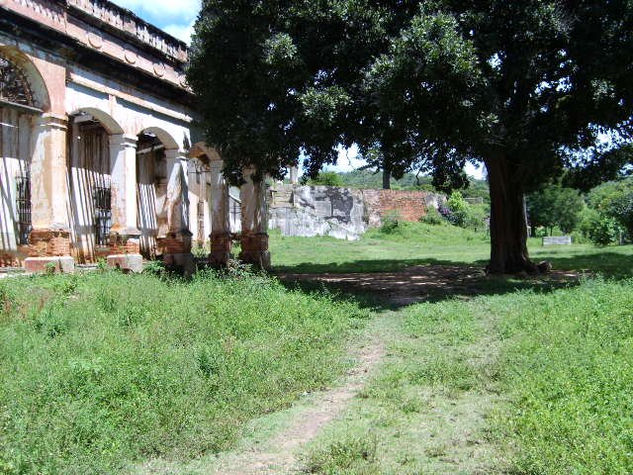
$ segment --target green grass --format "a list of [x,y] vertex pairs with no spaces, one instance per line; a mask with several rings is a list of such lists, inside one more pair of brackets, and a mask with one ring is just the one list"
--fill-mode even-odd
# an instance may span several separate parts
[[525,293],[514,296],[511,303],[497,299],[490,302],[490,310],[496,315],[504,349],[500,363],[503,368],[503,388],[513,397],[508,419],[499,421],[505,441],[512,442],[520,448],[513,461],[517,471],[529,473],[631,473],[633,469],[633,312],[633,281],[616,282],[587,281],[579,288],[544,296],[535,296]]
[[[550,260],[556,269],[592,272],[606,277],[585,279],[579,285],[561,286],[553,283],[509,280],[490,282],[496,289],[477,296],[451,295],[384,314],[388,356],[377,374],[347,410],[343,418],[329,427],[304,451],[305,470],[316,473],[480,473],[504,471],[518,473],[631,473],[633,469],[633,279],[633,246],[595,247],[587,244],[542,247],[540,238],[528,241],[533,260]],[[304,239],[273,236],[273,256],[283,271],[295,272],[372,272],[397,270],[410,265],[427,264],[484,265],[490,248],[485,236],[447,226],[434,227],[410,223],[391,233],[373,230],[356,243],[335,241],[329,238]]]
[[[306,452],[306,466],[316,473],[480,473],[503,471],[518,473],[632,473],[633,465],[633,280],[610,282],[598,279],[585,281],[580,286],[549,292],[522,291],[506,295],[414,305],[400,312],[401,324],[388,334],[390,355],[378,374],[350,408],[343,419],[331,427]],[[354,450],[361,440],[378,446],[371,459]],[[348,451],[341,449],[352,442]]]
[[6,279],[0,285],[0,473],[100,473],[116,471],[128,465],[154,458],[186,460],[232,447],[246,421],[288,406],[304,392],[324,387],[342,372],[344,366],[343,343],[352,329],[362,327],[369,314],[351,303],[338,303],[326,296],[309,295],[287,290],[269,278],[249,276],[226,280],[207,273],[190,281],[164,280],[148,275],[131,276],[114,273]]
[[[343,351],[350,335],[359,337],[371,312],[358,309],[372,301],[359,297],[356,304],[328,295],[289,290],[270,278],[239,273],[231,279],[204,273],[189,281],[105,272],[82,275],[3,279],[0,287],[0,473],[102,473],[142,467],[157,459],[174,468],[233,447],[255,421],[288,407],[302,395],[331,385],[350,363]],[[340,420],[329,426],[305,452],[306,469],[316,473],[437,473],[510,471],[520,473],[629,473],[633,471],[633,306],[633,246],[597,248],[586,245],[545,248],[533,240],[529,243],[534,260],[549,259],[558,269],[599,271],[612,280],[593,279],[565,289],[544,282],[490,281],[494,291],[476,296],[444,292],[433,301],[382,313],[374,322],[388,349],[383,365]],[[324,238],[285,238],[273,233],[270,246],[278,269],[293,272],[378,272],[419,264],[483,265],[490,249],[486,236],[452,227],[412,223],[388,232],[373,230],[356,243]]]
[[[275,272],[311,273],[391,272],[415,265],[440,264],[475,265],[485,267],[490,254],[489,237],[484,234],[448,225],[435,226],[422,223],[403,223],[391,232],[375,229],[370,230],[358,241],[343,241],[328,237],[302,238],[284,237],[278,232],[271,233],[270,246]],[[633,276],[633,246],[612,246],[600,248],[587,244],[575,244],[571,246],[559,246],[543,247],[541,238],[532,238],[528,243],[531,255],[535,261],[550,260],[557,270],[588,270],[619,278]]]
[[335,273],[396,271],[411,265],[447,262],[473,262],[486,258],[489,253],[489,247],[486,235],[448,226],[433,226],[420,223],[408,223],[404,222],[394,231],[388,234],[378,229],[369,230],[359,241],[343,241],[328,237],[300,238],[280,236],[279,232],[271,232],[270,247],[275,271],[304,273],[321,272],[331,272]]

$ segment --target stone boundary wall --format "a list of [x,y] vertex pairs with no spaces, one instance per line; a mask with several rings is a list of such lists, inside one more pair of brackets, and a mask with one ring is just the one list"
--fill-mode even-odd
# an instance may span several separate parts
[[362,190],[347,188],[320,186],[306,186],[277,184],[269,189],[267,200],[269,212],[269,229],[280,229],[283,235],[309,237],[323,235],[350,240],[358,239],[367,229],[381,226],[384,218],[392,214],[405,221],[417,221],[426,214],[430,207],[438,208],[446,199],[445,195],[422,191],[380,190]]

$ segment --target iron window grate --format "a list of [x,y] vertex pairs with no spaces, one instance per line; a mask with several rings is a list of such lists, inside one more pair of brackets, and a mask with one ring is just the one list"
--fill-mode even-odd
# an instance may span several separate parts
[[94,217],[95,233],[95,241],[97,246],[107,246],[109,243],[110,233],[112,222],[111,195],[111,188],[109,180],[105,180],[102,184],[93,188]]
[[18,219],[18,243],[21,245],[27,245],[29,241],[29,236],[32,229],[31,189],[30,175],[26,173],[27,174],[16,176],[16,204]]

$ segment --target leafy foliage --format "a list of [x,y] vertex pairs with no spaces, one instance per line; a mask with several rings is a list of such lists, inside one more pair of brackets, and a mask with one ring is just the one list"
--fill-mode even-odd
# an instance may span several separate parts
[[581,224],[581,231],[591,242],[598,246],[606,246],[616,242],[619,232],[619,228],[616,221],[611,217],[592,209],[588,209],[584,214]]
[[444,218],[440,213],[435,207],[428,207],[426,214],[419,221],[425,224],[437,226],[445,223],[446,222]]
[[623,180],[605,183],[592,190],[589,195],[589,201],[591,206],[600,213],[613,219],[626,230],[629,238],[633,238],[633,178]]
[[527,197],[527,207],[529,220],[534,233],[539,226],[551,229],[558,226],[562,232],[568,234],[575,230],[580,221],[581,213],[584,207],[584,202],[578,191],[571,188],[565,188],[559,185],[549,185]]
[[338,187],[342,187],[344,184],[343,180],[340,175],[335,172],[327,171],[321,171],[316,178],[310,179],[307,182],[308,185],[318,185]]
[[413,169],[432,173],[436,189],[447,191],[465,186],[467,180],[462,169],[468,160],[487,164],[492,196],[491,221],[492,271],[500,272],[531,268],[527,254],[522,196],[563,171],[572,151],[593,146],[601,131],[616,129],[624,139],[632,133],[633,69],[622,66],[633,61],[633,5],[629,2],[594,1],[562,2],[552,0],[471,2],[444,0],[405,2],[354,0],[238,2],[231,0],[205,0],[195,30],[188,80],[199,97],[206,139],[225,157],[227,175],[238,182],[243,165],[254,163],[261,172],[279,176],[303,154],[309,174],[314,177],[322,166],[337,161],[338,145],[358,144],[362,155],[376,154],[376,160],[396,178]]

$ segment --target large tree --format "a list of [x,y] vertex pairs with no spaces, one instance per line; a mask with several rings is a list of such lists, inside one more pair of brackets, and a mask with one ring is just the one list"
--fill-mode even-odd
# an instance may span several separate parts
[[412,168],[432,172],[437,187],[449,189],[466,184],[463,167],[467,160],[486,163],[491,197],[491,272],[536,271],[528,255],[524,195],[560,174],[576,151],[593,145],[600,131],[617,129],[622,137],[631,137],[633,104],[633,1],[496,0],[479,2],[450,0],[409,1],[393,0],[205,0],[196,27],[188,79],[199,98],[207,138],[225,157],[227,174],[238,181],[243,165],[256,164],[262,172],[279,175],[302,154],[311,173],[336,160],[338,144],[358,144],[362,154],[377,150],[387,169],[396,177]]

